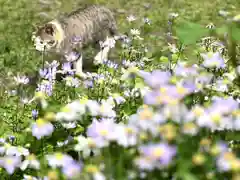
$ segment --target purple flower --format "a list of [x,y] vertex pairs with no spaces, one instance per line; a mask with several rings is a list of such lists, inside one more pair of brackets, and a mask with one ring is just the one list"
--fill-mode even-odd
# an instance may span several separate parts
[[48,96],[51,96],[53,92],[53,86],[52,82],[45,80],[40,83],[42,84],[38,84],[38,86],[36,90],[39,91],[46,93]]
[[79,175],[81,171],[81,167],[82,168],[80,164],[75,161],[70,162],[72,163],[66,164],[64,165],[62,170],[64,174],[64,176],[65,174],[67,178],[73,178]]
[[92,88],[94,84],[92,80],[84,80],[83,83],[85,88]]
[[159,125],[165,122],[166,120],[166,118],[162,116],[162,115],[158,113],[154,113],[153,109],[147,106],[145,106],[143,107],[138,109],[138,110],[137,114],[131,115],[129,121],[129,125],[135,126],[144,131],[149,131],[153,134],[154,134],[158,133],[158,129]]
[[160,92],[158,91],[150,91],[146,93],[144,97],[144,103],[148,105],[154,105],[158,104],[158,99],[156,98],[160,96]]
[[4,144],[6,142],[4,138],[0,138],[0,144]]
[[208,68],[214,68],[212,67],[220,68],[224,68],[226,65],[224,61],[224,60],[219,52],[215,52],[217,53],[213,53],[201,54],[201,56],[202,56],[204,60],[203,65],[204,66]]
[[91,125],[88,127],[87,132],[87,136],[93,138],[95,141],[96,139],[97,146],[102,147],[109,144],[107,143],[112,140],[116,140],[117,135],[116,132],[116,127],[117,127],[115,123],[114,123],[112,119],[104,119],[100,121],[94,119]]
[[154,70],[150,75],[146,75],[144,78],[145,81],[147,85],[148,85],[153,88],[158,88],[162,85],[166,84],[170,80],[171,76],[170,72],[166,72],[158,70]]
[[36,137],[38,139],[40,139],[45,136],[51,135],[54,130],[54,129],[53,125],[49,122],[46,121],[42,119],[38,119],[34,124],[33,122],[32,129],[32,135]]
[[15,136],[11,135],[8,137],[10,142],[13,143],[16,138]]
[[196,66],[197,65],[193,65],[189,66],[181,63],[178,63],[175,68],[174,70],[175,74],[175,75],[180,76],[188,77],[189,76],[194,76],[198,74],[198,70]]
[[239,103],[231,97],[229,97],[225,99],[223,98],[219,98],[215,99],[212,105],[211,109],[216,110],[222,114],[227,114],[232,112],[238,109],[239,109]]
[[140,157],[136,158],[134,162],[137,166],[138,168],[142,170],[146,170],[150,171],[154,169],[155,168],[155,164],[153,160],[148,158],[149,157]]
[[71,72],[72,68],[72,63],[70,62],[66,62],[64,63],[63,63],[62,67],[63,73],[68,73],[73,74],[72,70]]
[[157,144],[152,144],[140,146],[140,152],[143,156],[156,161],[160,163],[161,166],[166,166],[171,163],[171,162],[173,158],[176,154],[176,147],[168,145],[167,143],[161,143]]
[[33,111],[32,109],[32,116],[34,120],[36,120],[38,116],[38,110],[34,109]]
[[1,158],[0,159],[0,166],[4,167],[8,173],[9,174],[13,174],[14,170],[18,167],[20,166],[21,161],[21,157],[19,156],[6,156]]
[[124,60],[123,59],[122,64],[125,68],[131,67],[135,67],[136,66],[136,62],[132,62],[127,60]]
[[133,146],[137,144],[137,141],[138,129],[132,125],[125,125],[122,123],[117,125],[116,133],[118,134],[117,143],[120,145],[125,146],[123,147]]
[[71,52],[70,53],[65,55],[66,60],[70,62],[76,61],[79,57],[81,55],[78,53],[73,51]]
[[144,97],[144,100],[146,104],[156,105],[161,104],[176,104],[183,98],[187,95],[193,92],[195,88],[194,84],[186,83],[185,84],[171,85],[162,85],[160,89],[161,90],[156,90],[147,92]]
[[217,162],[216,160],[217,167],[220,171],[225,172],[230,170],[237,166],[238,168],[240,163],[239,160],[240,159],[237,159],[234,153],[230,152],[224,152],[219,155],[219,157],[217,157]]
[[45,69],[40,69],[39,72],[40,77],[42,78],[46,78],[48,71],[48,69],[44,68]]

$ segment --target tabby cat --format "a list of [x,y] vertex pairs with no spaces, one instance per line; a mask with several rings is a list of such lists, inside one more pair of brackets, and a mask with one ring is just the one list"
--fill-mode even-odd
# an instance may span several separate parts
[[[112,11],[107,8],[103,6],[97,5],[93,5],[86,8],[82,9],[81,8],[74,11],[64,17],[57,18],[37,28],[37,29],[33,34],[32,38],[35,43],[36,49],[40,51],[53,52],[63,56],[72,52],[81,52],[81,55],[74,61],[74,65],[77,74],[82,74],[82,49],[90,45],[94,45],[95,48],[97,43],[98,45],[100,41],[105,41],[109,36],[117,40],[123,37],[118,34],[117,25]],[[101,51],[106,53],[104,56],[107,56],[109,49]],[[99,52],[94,61],[99,61]],[[108,57],[102,57],[103,59]],[[41,48],[37,47],[40,45]]]

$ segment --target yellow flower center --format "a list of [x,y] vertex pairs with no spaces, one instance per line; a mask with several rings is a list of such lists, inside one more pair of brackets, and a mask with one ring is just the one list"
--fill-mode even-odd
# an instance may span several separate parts
[[220,123],[221,119],[221,116],[219,114],[213,113],[215,114],[211,115],[211,120],[212,118],[213,122],[217,124]]
[[160,93],[166,93],[167,92],[167,88],[165,87],[161,87],[160,89]]
[[133,134],[133,132],[134,132],[132,128],[128,127],[126,128],[125,129],[128,134]]
[[198,165],[202,165],[205,161],[206,160],[204,155],[202,154],[197,154],[193,156],[192,160],[194,164]]
[[237,110],[235,110],[231,113],[235,116],[240,116],[240,110],[238,108]]
[[55,156],[57,160],[62,160],[63,159],[63,155],[60,153],[56,153]]
[[89,173],[94,173],[98,172],[98,168],[96,166],[92,165],[87,165],[86,167],[86,171]]
[[50,171],[49,173],[48,171],[48,176],[49,180],[58,180],[58,175],[56,171]]
[[214,53],[210,52],[207,54],[208,58],[212,58],[213,56],[213,54]]
[[147,134],[142,132],[141,134],[140,132],[140,139],[142,140],[146,140],[148,136],[147,135]]
[[101,131],[100,129],[100,133],[102,136],[106,136],[108,133],[108,131],[106,129],[102,129]]
[[226,152],[224,155],[224,159],[229,160],[230,161],[235,159],[235,157],[233,153],[231,152]]
[[240,170],[240,161],[237,159],[234,160],[230,163],[233,170],[236,171]]
[[191,130],[196,128],[196,125],[194,123],[190,122],[185,124],[184,125],[184,130]]
[[181,86],[178,86],[177,88],[177,92],[182,95],[186,93],[187,91],[187,89]]
[[209,146],[211,144],[211,140],[206,138],[205,138],[201,140],[200,143],[201,146]]
[[157,157],[161,157],[162,156],[164,152],[163,149],[159,148],[157,148],[153,150],[153,156],[159,158]]
[[193,112],[197,117],[201,116],[204,112],[204,109],[199,107],[195,107],[193,110]]
[[11,159],[7,159],[6,163],[9,165],[13,164],[13,160]]
[[148,109],[145,109],[139,113],[140,120],[147,120],[152,118],[153,116],[153,115],[152,111]]
[[42,127],[46,124],[46,121],[45,120],[40,118],[41,119],[36,120],[37,126]]
[[91,149],[92,148],[96,147],[96,143],[90,138],[88,138],[88,145]]

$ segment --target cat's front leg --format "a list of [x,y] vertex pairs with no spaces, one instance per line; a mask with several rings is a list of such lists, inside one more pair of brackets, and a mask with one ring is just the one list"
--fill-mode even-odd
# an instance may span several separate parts
[[104,60],[107,60],[108,58],[108,54],[110,50],[110,47],[103,47],[105,48],[101,49],[95,57],[94,59],[94,63],[95,65],[102,64],[103,64]]
[[103,60],[108,60],[108,55],[111,48],[115,47],[115,39],[113,37],[109,37],[107,36],[105,41],[104,42],[100,44],[101,48],[101,49],[95,57],[94,59],[94,63],[95,65],[100,64],[101,64],[105,61]]
[[83,71],[83,67],[82,69],[83,65],[83,57],[82,52],[79,57],[76,61],[73,62],[74,69],[76,70],[76,75],[81,77],[86,78],[86,75]]

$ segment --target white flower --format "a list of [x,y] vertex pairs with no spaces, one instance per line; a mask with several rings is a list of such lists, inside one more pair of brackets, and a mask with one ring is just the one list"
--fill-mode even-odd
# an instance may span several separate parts
[[70,122],[66,123],[62,123],[62,126],[67,129],[72,129],[76,127],[76,123],[74,122]]
[[60,153],[53,153],[55,154],[47,155],[46,154],[46,158],[48,162],[49,166],[53,167],[51,168],[61,167],[68,164],[72,162],[73,160],[71,156]]
[[82,104],[79,100],[75,100],[77,101],[74,101],[68,104],[64,107],[63,107],[61,111],[56,114],[56,119],[59,121],[69,121],[67,122],[71,121],[80,120],[82,115],[86,112],[86,106],[83,102]]
[[139,36],[140,34],[140,30],[136,29],[131,29],[130,32],[133,36]]
[[29,79],[25,76],[22,76],[18,75],[14,77],[15,82],[18,84],[28,84],[29,83]]
[[27,149],[22,147],[10,146],[11,147],[7,148],[6,153],[6,155],[13,156],[19,156],[23,155],[24,156],[28,156],[29,154],[29,150]]
[[174,18],[178,17],[180,15],[177,13],[171,13],[170,12],[169,17]]
[[40,164],[38,160],[36,159],[34,155],[30,155],[26,158],[27,159],[23,161],[20,167],[20,169],[24,171],[27,167],[30,167],[34,169],[38,169],[40,168]]
[[127,18],[128,22],[132,22],[136,20],[136,17],[133,15],[129,15]]
[[66,86],[74,87],[78,87],[80,83],[78,79],[71,76],[67,76],[67,77],[63,79],[66,81]]
[[24,174],[23,177],[24,179],[22,180],[41,180],[37,178],[29,175]]
[[88,100],[86,104],[88,110],[92,116],[97,116],[99,114],[100,106],[97,101],[89,100]]
[[105,176],[100,172],[99,171],[93,174],[93,179],[96,180],[106,180]]
[[80,152],[82,152],[83,157],[85,158],[90,156],[91,150],[93,151],[95,155],[100,153],[100,151],[96,148],[94,148],[95,144],[93,140],[92,139],[88,137],[88,138],[83,137],[85,136],[80,135],[76,138],[78,142],[78,143],[79,144],[75,145],[74,150]]
[[100,112],[100,116],[101,115],[104,117],[114,117],[116,116],[116,112],[113,110],[114,106],[114,104],[108,101],[104,100],[102,100],[99,111]]

